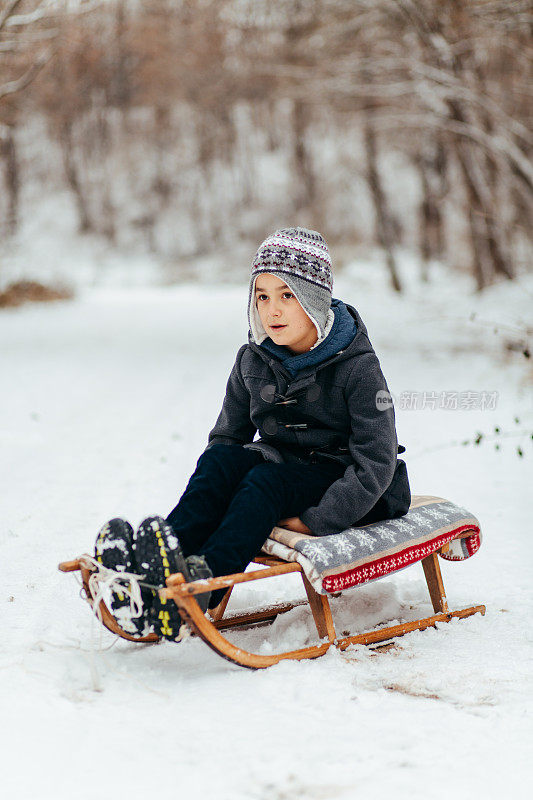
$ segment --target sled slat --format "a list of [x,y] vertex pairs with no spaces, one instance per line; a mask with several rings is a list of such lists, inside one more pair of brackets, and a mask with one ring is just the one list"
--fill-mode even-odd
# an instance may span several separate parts
[[244,573],[240,573],[208,579],[202,579],[186,583],[180,573],[170,575],[167,580],[166,598],[173,598],[177,592],[180,596],[188,596],[230,587],[242,583],[294,572],[302,572],[302,568],[299,564],[292,562]]
[[71,572],[80,570],[80,559],[74,559],[76,560],[62,562],[58,565],[58,569],[63,572]]

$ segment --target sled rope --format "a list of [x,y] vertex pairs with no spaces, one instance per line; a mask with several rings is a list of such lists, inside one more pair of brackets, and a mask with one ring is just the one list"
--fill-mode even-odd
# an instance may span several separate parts
[[93,599],[93,612],[102,623],[100,604],[104,597],[106,591],[125,594],[130,599],[130,610],[133,617],[137,618],[141,616],[143,609],[143,604],[139,580],[140,576],[134,573],[120,572],[107,568],[94,558],[90,556],[84,556],[84,560],[88,562],[95,567],[95,571],[91,573],[88,583]]
[[132,573],[114,571],[101,564],[96,558],[86,555],[83,559],[96,569],[90,576],[88,582],[89,591],[93,598],[90,645],[89,652],[89,664],[93,690],[102,691],[102,686],[95,658],[94,625],[95,618],[101,623],[98,651],[101,655],[103,650],[102,643],[103,622],[100,604],[108,591],[125,594],[130,600],[130,609],[132,616],[138,617],[142,614],[143,606],[139,581],[140,576]]
[[[104,628],[100,604],[104,601],[106,592],[110,591],[126,595],[130,601],[130,610],[133,617],[140,617],[143,612],[143,602],[141,592],[141,586],[157,591],[162,587],[156,586],[143,581],[144,575],[125,572],[118,572],[106,567],[95,558],[87,554],[83,556],[84,561],[94,569],[88,580],[88,587],[92,602],[91,634],[89,652],[89,664],[93,691],[103,691],[95,656],[96,651],[102,657],[103,651],[111,648],[103,648],[102,641],[102,636]],[[191,632],[186,624],[182,623],[175,641],[180,642],[190,636]],[[94,627],[95,618],[101,623],[99,641],[96,647],[94,640],[95,636]],[[116,638],[112,646],[118,641],[118,634],[115,634]]]

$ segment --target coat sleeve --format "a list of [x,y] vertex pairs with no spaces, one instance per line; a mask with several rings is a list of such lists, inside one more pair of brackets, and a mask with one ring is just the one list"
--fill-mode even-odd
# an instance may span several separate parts
[[332,484],[326,491],[318,505],[305,510],[300,517],[315,535],[329,535],[345,530],[362,518],[375,504],[391,483],[397,462],[397,439],[392,401],[381,411],[376,404],[376,396],[379,391],[389,391],[376,354],[372,352],[364,355],[357,361],[348,379],[345,394],[351,422],[351,431],[349,439],[349,450],[354,463],[348,466],[343,476]]
[[235,363],[232,369],[227,383],[225,396],[221,410],[214,427],[209,434],[207,449],[214,444],[244,444],[252,441],[257,430],[250,418],[250,395],[244,383],[241,372],[241,359],[248,345],[243,345],[238,351]]

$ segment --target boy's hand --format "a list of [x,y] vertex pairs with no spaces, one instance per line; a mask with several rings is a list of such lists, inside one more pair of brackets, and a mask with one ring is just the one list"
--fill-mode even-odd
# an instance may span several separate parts
[[311,531],[302,521],[299,517],[290,517],[279,521],[278,526],[295,532],[306,533],[311,533]]

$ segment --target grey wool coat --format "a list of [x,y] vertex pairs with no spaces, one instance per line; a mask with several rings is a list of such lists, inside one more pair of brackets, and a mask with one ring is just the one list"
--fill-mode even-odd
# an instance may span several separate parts
[[318,463],[332,459],[346,465],[344,475],[330,486],[317,506],[307,509],[299,516],[315,535],[327,535],[342,531],[352,526],[401,516],[408,512],[411,496],[405,462],[396,456],[405,449],[398,446],[394,410],[385,379],[361,317],[355,308],[345,304],[357,325],[357,332],[349,345],[318,365],[304,368],[293,377],[277,358],[254,342],[250,332],[248,342],[239,349],[228,381],[222,408],[215,425],[209,434],[207,449],[214,444],[241,444],[245,447],[260,450],[267,460],[279,462]]

